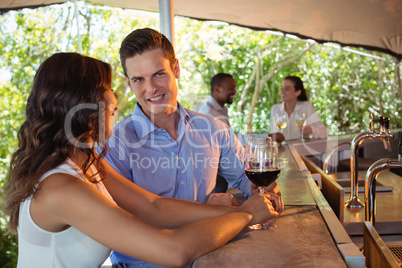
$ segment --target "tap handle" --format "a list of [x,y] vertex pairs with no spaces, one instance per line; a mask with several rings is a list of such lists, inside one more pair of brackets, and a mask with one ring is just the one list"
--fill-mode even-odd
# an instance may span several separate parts
[[363,118],[363,123],[368,132],[371,132],[373,127],[373,114],[368,112],[367,110],[365,113],[364,111]]
[[373,129],[374,122],[373,113],[370,113],[369,118],[369,130],[372,131]]
[[389,118],[384,117],[383,121],[384,119],[384,129],[385,131],[389,130],[389,125],[390,121],[389,123]]
[[380,131],[383,132],[384,130],[384,118],[385,117],[381,116],[379,118]]

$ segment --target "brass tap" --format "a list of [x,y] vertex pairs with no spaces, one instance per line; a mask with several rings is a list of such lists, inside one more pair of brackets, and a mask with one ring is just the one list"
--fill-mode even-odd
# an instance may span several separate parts
[[[400,152],[398,159],[381,159],[372,164],[368,170],[366,174],[365,183],[365,220],[370,222],[374,227],[375,221],[375,204],[376,182],[378,174],[385,170],[388,170],[392,168],[402,168],[402,164],[401,151]],[[401,132],[399,132],[401,137]],[[401,142],[398,143],[401,145]]]
[[385,121],[384,117],[379,117],[380,127],[380,131],[373,131],[373,116],[374,115],[370,114],[369,119],[369,126],[367,131],[357,134],[352,141],[351,146],[350,162],[351,176],[351,197],[345,205],[348,208],[361,208],[365,205],[358,199],[358,149],[361,144],[364,140],[373,139],[382,139],[385,149],[391,151],[391,147],[389,141],[390,138],[393,139],[393,134],[389,132],[389,121],[388,117]]

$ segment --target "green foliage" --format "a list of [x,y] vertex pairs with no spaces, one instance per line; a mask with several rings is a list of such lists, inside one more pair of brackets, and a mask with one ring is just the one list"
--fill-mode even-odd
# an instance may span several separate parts
[[[377,119],[380,114],[391,118],[391,128],[401,128],[401,114],[402,110],[401,99],[397,91],[397,83],[394,71],[396,66],[394,60],[388,55],[377,53],[370,53],[382,59],[378,61],[374,58],[353,53],[344,50],[336,49],[331,49],[327,47],[317,47],[317,50],[312,53],[305,64],[301,69],[306,71],[302,72],[301,74],[307,86],[309,95],[319,113],[329,127],[332,133],[358,132],[363,129],[362,120],[363,111],[371,111]],[[361,48],[359,51],[364,52]]]
[[[315,45],[300,58],[283,67],[277,67],[288,57],[302,52],[309,46],[309,42],[289,37],[283,37],[278,33],[255,31],[219,22],[203,22],[180,17],[175,17],[176,52],[181,68],[179,100],[184,107],[192,108],[210,94],[209,83],[212,76],[219,72],[231,73],[236,80],[238,93],[229,109],[233,129],[238,132],[245,132],[245,122],[249,113],[255,85],[253,83],[245,95],[245,108],[242,112],[237,105],[258,61],[259,78],[271,72],[273,76],[265,83],[254,110],[252,124],[253,131],[269,130],[270,107],[280,101],[279,91],[284,77],[288,75],[299,75],[303,79],[309,98],[321,118],[333,135],[348,132],[359,132],[362,128],[362,115],[364,111],[374,112],[375,116],[382,115],[391,117],[391,128],[402,128],[402,107],[397,82],[396,63],[391,56],[380,53],[371,53],[359,48],[354,50],[368,55],[359,54],[333,46]],[[25,117],[25,105],[36,70],[43,61],[55,52],[66,51],[79,51],[76,22],[73,3],[68,3],[40,8],[9,12],[0,16],[0,136],[0,189],[4,184],[11,155],[17,148],[17,132]],[[118,50],[121,42],[127,34],[136,28],[148,27],[159,29],[159,18],[158,14],[88,4],[84,2],[76,2],[79,6],[79,32],[82,42],[82,53],[105,61],[111,64],[114,72],[113,87],[119,103],[119,120],[130,114],[136,101],[134,96],[128,89],[119,61]],[[17,252],[17,237],[5,233],[5,216],[0,213],[0,267],[7,267],[6,262],[15,267]],[[266,50],[260,49],[277,41],[279,42]]]
[[18,252],[17,247],[18,245],[17,240],[17,236],[11,233],[7,233],[3,228],[5,226],[5,222],[4,221],[0,219],[0,253],[1,251],[0,258],[0,267],[5,268],[12,268],[17,266],[17,260]]

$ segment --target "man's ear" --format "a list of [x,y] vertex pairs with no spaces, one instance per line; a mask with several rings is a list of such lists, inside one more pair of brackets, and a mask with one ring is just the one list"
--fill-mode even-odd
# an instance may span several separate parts
[[125,75],[126,82],[128,86],[129,87],[131,92],[134,92],[131,86],[129,78],[126,76]]
[[173,69],[175,77],[177,80],[180,76],[180,65],[178,60],[176,57],[174,65],[174,71]]

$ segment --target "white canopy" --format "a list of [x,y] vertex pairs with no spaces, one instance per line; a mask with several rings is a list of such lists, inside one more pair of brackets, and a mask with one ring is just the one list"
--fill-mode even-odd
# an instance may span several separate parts
[[[333,42],[349,46],[362,47],[372,50],[385,52],[402,60],[402,0],[284,0],[280,1],[276,0],[174,0],[174,14],[197,19],[222,21],[259,30],[277,30],[304,38],[314,39],[318,42]],[[124,8],[158,12],[159,8],[158,0],[89,0],[88,2]],[[0,12],[25,7],[33,7],[65,2],[58,0],[0,0]]]

